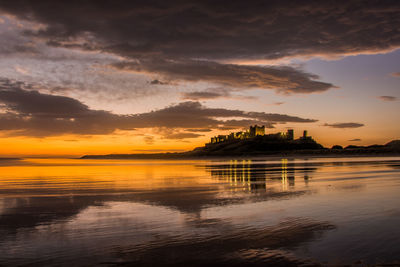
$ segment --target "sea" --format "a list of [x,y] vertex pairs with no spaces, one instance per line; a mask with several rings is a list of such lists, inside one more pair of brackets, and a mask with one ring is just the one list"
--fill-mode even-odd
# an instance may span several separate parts
[[36,158],[0,160],[0,266],[375,266],[400,266],[400,157],[376,157],[276,158],[233,158],[190,160],[135,160],[45,159]]

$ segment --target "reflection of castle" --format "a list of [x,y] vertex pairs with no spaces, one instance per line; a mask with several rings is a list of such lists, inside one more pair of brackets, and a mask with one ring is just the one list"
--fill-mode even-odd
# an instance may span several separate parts
[[296,167],[293,163],[289,163],[287,159],[283,159],[278,163],[263,164],[255,163],[250,160],[231,160],[228,164],[207,166],[212,176],[222,180],[228,181],[231,186],[235,188],[240,188],[242,187],[248,191],[255,192],[260,192],[260,190],[266,190],[268,180],[273,181],[281,181],[282,189],[286,190],[290,187],[295,186],[295,175],[302,177],[307,185],[310,172],[316,171],[316,167],[304,166],[305,165]]
[[240,161],[236,160],[231,160],[227,165],[221,165],[209,166],[210,170],[212,176],[217,178],[221,180],[225,180],[229,182],[230,186],[237,188],[243,187],[242,188],[252,192],[259,191],[260,189],[265,191],[266,187],[265,178],[265,171],[256,169],[253,164],[251,160],[244,160]]
[[[240,140],[249,139],[253,138],[257,136],[262,136],[268,140],[279,140],[294,141],[294,129],[288,129],[286,133],[285,133],[265,134],[265,126],[259,126],[255,125],[250,127],[248,131],[242,132],[235,132],[228,135],[219,135],[211,138],[210,144],[219,143],[234,140]],[[307,131],[303,131],[303,136],[299,140],[305,141],[306,140],[312,140],[312,138],[307,135]]]

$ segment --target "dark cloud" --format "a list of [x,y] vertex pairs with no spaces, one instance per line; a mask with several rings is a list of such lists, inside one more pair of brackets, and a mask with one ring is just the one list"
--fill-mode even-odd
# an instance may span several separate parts
[[162,132],[163,137],[167,139],[182,139],[195,138],[203,136],[204,135],[194,133],[186,132],[181,132],[169,131],[166,131]]
[[87,115],[91,112],[88,107],[77,100],[68,97],[43,94],[36,91],[28,91],[23,89],[23,83],[20,87],[18,84],[13,85],[8,81],[4,81],[3,85],[0,82],[0,101],[7,106],[9,110],[18,112],[19,114],[27,116],[44,117],[69,118],[73,118]]
[[197,91],[195,92],[190,92],[182,93],[182,99],[189,100],[206,100],[220,98],[227,97],[231,95],[228,93],[211,92],[207,91]]
[[154,81],[153,79],[150,83],[150,84],[157,85],[164,85],[169,84],[167,82],[163,82],[156,79]]
[[9,44],[11,45],[3,46],[0,49],[0,54],[4,56],[5,55],[10,55],[18,53],[23,54],[36,54],[39,52],[37,48],[32,46],[33,45],[24,45],[26,44],[19,45],[15,45]]
[[51,95],[32,90],[29,85],[4,79],[0,83],[0,102],[3,106],[4,113],[0,113],[0,131],[11,130],[13,135],[41,136],[72,134],[82,134],[91,135],[112,133],[116,130],[133,130],[139,128],[159,128],[164,130],[158,133],[169,139],[192,138],[201,136],[200,134],[179,131],[187,129],[216,129],[222,127],[245,127],[255,123],[271,126],[276,123],[294,122],[305,123],[316,122],[316,120],[281,114],[235,110],[220,108],[208,108],[197,102],[184,102],[151,112],[128,115],[120,115],[102,110],[93,110],[77,100],[69,97]]
[[[168,60],[158,59],[156,60],[140,60],[115,63],[114,66],[119,69],[137,72],[154,73],[162,75],[171,80],[180,80],[196,82],[203,81],[215,83],[235,88],[256,88],[273,89],[280,93],[305,93],[322,92],[334,87],[333,84],[316,81],[319,77],[313,74],[307,73],[291,67],[263,66],[253,66],[226,64],[222,64],[210,61],[188,60]],[[197,99],[223,97],[228,93],[223,91],[221,92],[199,92],[186,94],[186,97],[197,97]]]
[[326,123],[322,126],[325,126],[335,128],[357,128],[365,126],[363,125],[365,124],[351,122],[349,123],[334,123],[330,124]]
[[150,145],[154,143],[154,136],[145,136],[144,138],[143,136],[143,140],[146,144]]
[[172,58],[200,58],[209,60],[233,58],[240,59],[247,58],[270,59],[301,55],[336,55],[360,53],[374,53],[400,46],[400,19],[398,15],[400,8],[399,2],[395,0],[380,1],[372,0],[367,2],[360,0],[318,1],[264,1],[260,0],[246,1],[183,1],[178,0],[164,1],[73,1],[63,2],[47,0],[33,3],[29,0],[0,1],[0,8],[5,12],[14,14],[21,18],[40,22],[48,26],[31,34],[44,37],[60,45],[71,45],[74,37],[87,36],[86,40],[77,42],[77,46],[101,49],[131,57],[156,56]]
[[277,106],[285,104],[285,102],[274,102],[273,105],[277,105]]
[[196,101],[205,100],[209,100],[222,98],[229,99],[249,100],[253,100],[258,98],[257,97],[251,96],[247,96],[235,94],[231,92],[236,90],[229,89],[225,87],[217,87],[215,88],[210,88],[203,91],[199,91],[187,92],[181,93],[181,99],[186,100],[192,100]]
[[[0,8],[3,12],[15,15],[20,19],[43,23],[44,27],[27,31],[25,35],[46,40],[48,45],[116,54],[126,61],[116,66],[138,72],[159,75],[167,80],[203,81],[221,84],[231,88],[262,88],[271,89],[284,93],[304,93],[323,92],[335,86],[318,80],[318,76],[290,67],[255,66],[228,64],[256,60],[280,60],[288,57],[313,56],[336,57],[346,55],[380,53],[390,51],[400,47],[400,4],[397,0],[377,1],[346,0],[336,1],[223,1],[150,1],[92,1],[76,2],[42,1],[33,4],[30,0],[0,1]],[[159,84],[166,82],[158,80]]]
[[354,142],[358,142],[363,140],[361,139],[358,138],[349,140],[347,141]]
[[45,94],[35,91],[26,90],[29,86],[22,83],[9,81],[4,79],[0,81],[0,103],[5,104],[6,113],[0,113],[0,130],[12,130],[14,135],[30,135],[35,136],[58,135],[67,133],[78,134],[106,134],[114,132],[116,129],[133,130],[132,124],[127,123],[127,116],[118,116],[106,111],[98,110],[92,110],[78,100],[68,97]]
[[274,103],[266,104],[268,106],[279,106],[284,104],[287,102],[272,102]]
[[193,132],[210,132],[213,130],[209,129],[203,129],[199,128],[201,129],[187,129],[184,131]]
[[128,117],[135,122],[135,127],[142,128],[150,127],[183,128],[215,128],[219,126],[223,126],[229,122],[223,119],[228,118],[243,118],[237,121],[242,122],[242,127],[247,127],[249,118],[266,124],[273,123],[294,122],[305,123],[316,122],[316,120],[303,118],[281,114],[258,112],[248,112],[240,110],[234,110],[222,108],[208,108],[197,102],[187,101],[161,109],[155,111],[133,115]]
[[396,77],[400,77],[400,72],[395,72],[390,74],[392,75],[390,76]]
[[388,101],[388,102],[392,101],[396,101],[397,99],[397,97],[391,96],[379,96],[378,98],[383,101]]

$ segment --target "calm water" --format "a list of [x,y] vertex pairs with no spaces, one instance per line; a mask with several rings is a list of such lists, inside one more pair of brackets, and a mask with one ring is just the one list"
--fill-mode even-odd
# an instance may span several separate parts
[[0,265],[68,265],[72,266],[113,265],[154,266],[164,265],[187,266],[203,266],[214,264],[229,266],[271,266],[355,265],[400,264],[400,158],[374,158],[283,159],[255,160],[160,161],[154,160],[141,161],[54,159],[0,160]]

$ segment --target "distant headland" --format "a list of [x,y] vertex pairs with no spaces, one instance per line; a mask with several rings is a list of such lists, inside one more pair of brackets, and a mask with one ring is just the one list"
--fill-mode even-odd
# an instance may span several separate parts
[[220,135],[212,137],[210,142],[201,147],[196,148],[192,151],[171,153],[135,154],[119,154],[97,155],[84,155],[81,159],[147,159],[180,158],[214,157],[247,156],[285,156],[308,155],[334,156],[337,155],[371,155],[400,154],[400,140],[394,140],[384,145],[358,146],[351,145],[344,148],[340,145],[336,145],[331,148],[325,148],[311,137],[305,129],[303,135],[297,139],[294,139],[294,129],[289,129],[284,133],[277,133],[265,134],[265,126],[254,125],[249,127],[248,131],[234,132],[227,135]]

